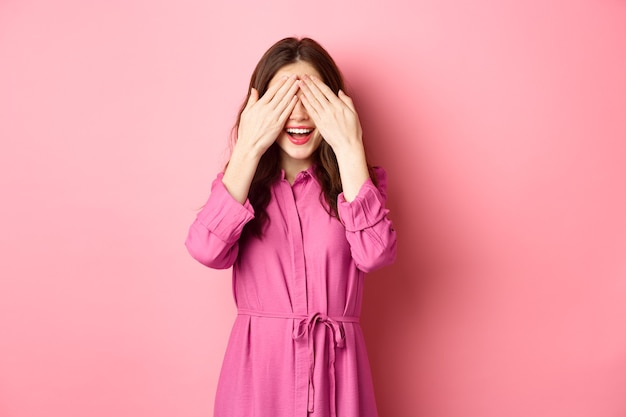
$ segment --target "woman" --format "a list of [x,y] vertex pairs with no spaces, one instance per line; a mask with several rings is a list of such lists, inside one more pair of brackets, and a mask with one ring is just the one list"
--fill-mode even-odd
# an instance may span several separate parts
[[314,40],[287,38],[276,43],[263,56],[252,74],[248,97],[240,112],[233,134],[235,141],[230,159],[224,171],[214,180],[210,197],[190,228],[186,244],[192,256],[205,265],[215,268],[233,268],[233,290],[238,311],[225,356],[215,401],[215,417],[373,417],[377,414],[371,377],[362,332],[358,322],[361,307],[364,273],[394,262],[396,252],[396,237],[385,208],[386,177],[382,169],[368,167],[362,141],[362,131],[352,100],[345,94],[341,74],[329,54]]

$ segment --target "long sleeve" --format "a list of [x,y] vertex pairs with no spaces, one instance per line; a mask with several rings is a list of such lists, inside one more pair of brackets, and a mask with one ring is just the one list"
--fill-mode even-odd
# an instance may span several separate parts
[[192,257],[208,267],[223,269],[231,267],[237,258],[238,252],[238,241],[245,225],[254,218],[254,211],[248,200],[243,205],[233,199],[222,182],[223,172],[213,182],[210,197],[190,227],[185,244]]
[[385,171],[381,168],[374,168],[378,181],[378,189],[370,179],[364,183],[355,199],[351,202],[347,202],[341,193],[338,198],[338,211],[341,219],[346,229],[346,237],[350,245],[352,256],[358,268],[365,272],[368,272],[393,263],[396,257],[396,233],[391,222],[387,217],[389,210],[385,208],[387,179]]

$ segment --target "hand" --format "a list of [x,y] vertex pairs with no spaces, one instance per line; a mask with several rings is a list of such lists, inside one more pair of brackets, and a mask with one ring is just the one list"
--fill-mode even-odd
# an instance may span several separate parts
[[296,94],[299,88],[296,75],[279,79],[276,84],[270,87],[259,100],[257,89],[252,88],[246,105],[241,115],[238,131],[237,147],[245,152],[251,152],[259,157],[269,148],[279,135],[298,100]]
[[301,79],[300,88],[302,90],[301,101],[322,136],[330,145],[336,153],[341,150],[355,146],[362,148],[362,130],[357,113],[351,98],[342,91],[337,95],[325,84],[320,80],[313,76],[304,75]]
[[300,97],[305,108],[323,137],[332,148],[336,155],[340,173],[344,198],[349,202],[353,201],[365,181],[369,178],[369,174],[362,139],[362,130],[357,113],[351,98],[341,91],[336,96],[332,90],[319,79],[305,75],[301,78],[300,87],[302,93]]
[[250,186],[254,176],[260,158],[278,137],[297,102],[298,85],[296,76],[282,78],[269,88],[259,100],[257,89],[251,89],[250,96],[242,112],[238,129],[238,137],[229,161],[221,181],[235,200],[242,204],[247,200]]

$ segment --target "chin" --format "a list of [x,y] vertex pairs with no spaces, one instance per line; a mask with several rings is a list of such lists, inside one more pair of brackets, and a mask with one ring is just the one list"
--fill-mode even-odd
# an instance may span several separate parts
[[304,161],[312,160],[315,153],[321,144],[321,140],[316,140],[303,145],[298,145],[294,144],[287,138],[280,138],[277,142],[283,156],[290,159]]
[[291,149],[282,149],[282,154],[286,157],[295,160],[305,161],[306,160],[312,160],[313,158],[314,150],[309,150],[299,149],[295,150]]

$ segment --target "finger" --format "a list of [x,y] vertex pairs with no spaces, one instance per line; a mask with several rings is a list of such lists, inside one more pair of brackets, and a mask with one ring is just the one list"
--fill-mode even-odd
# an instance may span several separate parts
[[[278,108],[283,104],[289,103],[289,101],[292,95],[296,95],[294,90],[293,93],[289,93],[295,88],[297,92],[297,75],[291,75],[286,79],[269,102],[274,109]],[[286,102],[282,101],[287,98]]]
[[354,105],[353,100],[341,90],[340,89],[338,96],[340,100],[344,103],[355,113],[356,113],[356,109]]
[[[313,86],[317,88],[317,89],[323,96],[327,101],[335,105],[340,103],[337,96],[328,85],[326,85],[323,81],[318,78],[314,76],[309,76]],[[313,88],[312,91],[316,91]]]
[[255,88],[251,88],[249,96],[246,104],[244,109],[247,109],[253,106],[258,100],[258,92]]
[[[314,93],[312,88],[315,88],[315,86],[310,84],[310,80],[308,83],[303,76],[303,79],[300,84],[300,87],[303,93],[301,97],[307,99],[307,103],[310,107],[310,109],[314,109],[319,112],[319,111],[323,111],[324,107],[319,98],[320,96],[322,100],[327,101],[323,96],[322,92],[318,92],[318,96]],[[309,109],[306,110],[309,111]]]
[[260,99],[260,101],[264,103],[268,103],[272,100],[279,90],[288,80],[289,76],[286,75],[281,77],[272,85],[268,87],[266,91]]
[[279,117],[280,124],[284,124],[289,116],[293,111],[298,101],[298,97],[294,94],[288,104],[282,112]]
[[299,88],[299,86],[295,77],[294,76],[292,81],[291,79],[286,83],[285,83],[277,93],[272,101],[275,110],[281,111],[290,104],[293,97],[296,97],[296,94]]
[[317,108],[313,105],[307,95],[304,94],[300,96],[300,99],[304,106],[308,114],[313,120],[316,125],[318,125],[320,121],[320,113]]
[[329,104],[328,99],[318,86],[314,81],[311,76],[305,75],[303,78],[305,88],[307,89],[309,93],[308,98],[311,104],[316,105],[316,102],[323,107]]

